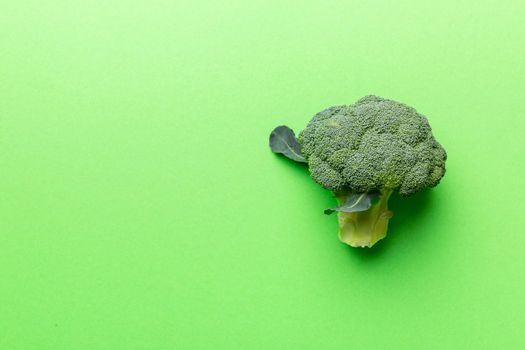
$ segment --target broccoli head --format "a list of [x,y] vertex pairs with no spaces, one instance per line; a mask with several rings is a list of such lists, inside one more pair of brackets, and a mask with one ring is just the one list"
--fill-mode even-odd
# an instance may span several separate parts
[[[447,156],[444,149],[435,139],[427,119],[413,108],[401,103],[371,95],[362,98],[352,105],[334,106],[317,113],[300,134],[295,145],[303,161],[307,163],[313,179],[325,188],[334,192],[341,206],[324,212],[338,211],[340,228],[340,240],[352,246],[371,246],[386,235],[388,221],[392,215],[387,206],[388,199],[394,190],[403,196],[409,196],[427,187],[433,187],[437,185],[445,173],[445,163]],[[288,134],[295,135],[289,128]],[[275,140],[276,129],[272,134]]]

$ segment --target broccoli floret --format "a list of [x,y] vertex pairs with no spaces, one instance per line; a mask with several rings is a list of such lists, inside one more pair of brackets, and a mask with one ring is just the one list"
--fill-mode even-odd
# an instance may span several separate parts
[[[389,218],[393,216],[387,206],[388,199],[393,191],[397,191],[403,196],[409,196],[427,187],[433,187],[437,185],[445,173],[445,163],[447,156],[444,148],[434,139],[428,120],[413,108],[401,103],[371,95],[362,98],[352,105],[331,107],[316,114],[300,134],[298,140],[302,155],[307,163],[313,179],[325,188],[334,192],[341,205],[337,208],[340,227],[340,240],[352,246],[371,246],[379,240],[385,237]],[[358,210],[349,206],[348,201],[356,200],[353,194],[378,193],[378,200]]]
[[446,156],[444,149],[434,138],[426,118],[407,105],[375,96],[368,96],[360,99],[355,105],[331,107],[315,115],[304,130],[300,133],[298,138],[302,153],[308,163],[313,179],[327,189],[334,191],[368,192],[372,190],[382,190],[397,191],[404,196],[409,196],[424,188],[436,186],[444,173]]

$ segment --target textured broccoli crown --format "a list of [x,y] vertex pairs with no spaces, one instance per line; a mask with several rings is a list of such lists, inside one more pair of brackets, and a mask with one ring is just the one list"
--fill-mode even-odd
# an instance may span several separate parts
[[299,136],[299,142],[304,156],[307,160],[312,178],[327,189],[337,192],[343,191],[366,192],[373,190],[394,190],[405,196],[411,195],[424,188],[436,186],[445,173],[445,163],[447,156],[445,150],[434,138],[428,120],[413,108],[401,103],[371,95],[362,98],[353,105],[331,107],[316,114]]

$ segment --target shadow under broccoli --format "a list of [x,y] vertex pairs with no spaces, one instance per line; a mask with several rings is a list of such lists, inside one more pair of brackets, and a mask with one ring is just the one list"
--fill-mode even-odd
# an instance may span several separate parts
[[333,191],[339,203],[337,207],[325,210],[326,215],[338,211],[339,229],[339,237],[342,242],[354,247],[370,247],[386,236],[389,220],[393,214],[388,209],[388,200],[393,191],[398,191],[401,196],[409,196],[425,188],[436,186],[444,175],[447,155],[444,149],[435,139],[427,119],[413,108],[401,103],[371,95],[362,98],[352,105],[334,106],[317,113],[296,139],[293,130],[285,126],[276,127],[270,135],[270,147],[273,152],[282,154],[295,161],[307,163],[312,179],[327,189]]

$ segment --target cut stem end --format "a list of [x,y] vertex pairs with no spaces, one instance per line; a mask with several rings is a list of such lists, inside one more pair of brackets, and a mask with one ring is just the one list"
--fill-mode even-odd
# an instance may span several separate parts
[[[339,228],[339,239],[343,242],[353,247],[371,247],[380,240],[384,238],[387,232],[389,219],[393,216],[392,212],[388,210],[388,200],[392,192],[390,191],[382,191],[378,202],[374,204],[366,211],[352,212],[338,212]],[[345,198],[339,198],[341,201]]]

